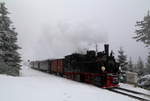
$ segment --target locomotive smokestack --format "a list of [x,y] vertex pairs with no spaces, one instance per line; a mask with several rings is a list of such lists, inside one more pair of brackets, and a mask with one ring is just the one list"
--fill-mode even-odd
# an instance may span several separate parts
[[105,44],[104,47],[106,55],[109,56],[109,45],[107,44]]

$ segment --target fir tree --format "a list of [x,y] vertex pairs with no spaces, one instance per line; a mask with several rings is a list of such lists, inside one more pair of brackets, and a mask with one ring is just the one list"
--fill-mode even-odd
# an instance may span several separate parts
[[122,48],[121,46],[120,49],[118,51],[119,55],[118,56],[118,62],[120,63],[121,69],[121,70],[126,71],[127,69],[127,56],[125,54],[123,49]]
[[150,73],[150,52],[149,55],[147,59],[146,67],[146,71],[149,75]]
[[136,26],[137,28],[135,32],[136,34],[136,36],[132,38],[136,39],[136,41],[141,41],[142,42],[147,46],[149,46],[150,44],[150,17],[149,10],[147,16],[146,15],[142,21],[138,21],[136,22]]
[[16,51],[21,48],[16,44],[17,40],[17,33],[15,32],[15,28],[13,28],[11,24],[12,24],[12,23],[9,17],[8,18],[9,11],[8,13],[6,6],[5,8],[5,3],[0,3],[0,73],[3,73],[11,75],[17,76],[19,75],[20,63],[21,62],[19,53]]
[[139,57],[136,68],[136,70],[139,76],[141,76],[145,73],[143,71],[144,69],[144,64],[141,58],[142,57]]
[[132,59],[131,56],[128,63],[128,71],[133,72],[134,70]]

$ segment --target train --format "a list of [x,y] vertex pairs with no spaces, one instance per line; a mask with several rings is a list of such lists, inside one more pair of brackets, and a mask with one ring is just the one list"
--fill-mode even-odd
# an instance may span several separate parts
[[55,59],[51,59],[36,61],[32,61],[30,62],[31,68],[52,74],[69,79],[80,82],[91,84],[95,85],[102,88],[109,88],[118,87],[119,85],[119,63],[117,63],[115,57],[114,58],[112,51],[109,55],[109,46],[110,45],[106,44],[104,46],[104,51],[99,52],[93,51],[95,50],[90,50],[85,54],[77,53],[73,53],[64,57],[65,58]]

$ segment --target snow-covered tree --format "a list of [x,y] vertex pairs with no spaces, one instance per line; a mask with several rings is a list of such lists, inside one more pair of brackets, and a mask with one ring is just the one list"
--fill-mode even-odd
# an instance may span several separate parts
[[126,71],[127,71],[127,63],[128,65],[127,60],[127,56],[125,54],[123,49],[122,48],[121,46],[120,49],[118,51],[119,55],[118,56],[118,62],[120,63],[121,69],[121,70]]
[[20,63],[21,62],[19,53],[16,51],[19,49],[21,48],[17,45],[17,32],[16,34],[15,29],[12,25],[12,23],[9,17],[8,18],[9,11],[8,13],[6,6],[5,8],[5,3],[0,3],[0,72],[3,73],[11,75],[17,76],[19,75]]
[[137,62],[136,70],[139,76],[142,76],[144,73],[144,64],[140,56]]
[[132,59],[131,56],[128,63],[128,67],[127,70],[131,72],[135,71],[134,70],[133,61],[132,63]]
[[142,21],[138,21],[136,22],[136,26],[137,28],[135,32],[136,34],[136,36],[132,38],[136,39],[136,41],[140,41],[143,42],[146,46],[150,46],[150,17],[149,10],[147,16],[146,15]]
[[[143,42],[148,48],[150,45],[150,12],[149,10],[147,14],[142,21],[138,21],[136,22],[136,26],[137,28],[135,32],[136,34],[136,36],[132,38],[136,39],[136,41],[140,41]],[[146,65],[146,69],[143,70],[145,71],[147,71],[145,72],[150,73],[150,54],[149,54]]]

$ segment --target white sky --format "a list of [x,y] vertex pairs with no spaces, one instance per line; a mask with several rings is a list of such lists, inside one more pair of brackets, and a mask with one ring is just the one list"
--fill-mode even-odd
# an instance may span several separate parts
[[138,56],[141,56],[145,61],[148,51],[141,42],[137,42],[132,38],[135,34],[135,25],[137,20],[142,20],[147,13],[148,9],[150,9],[150,0],[2,0],[5,1],[11,16],[11,20],[13,21],[19,36],[18,35],[19,41],[18,39],[19,44],[22,48],[21,52],[23,59],[42,59],[51,58],[55,57],[55,58],[64,56],[79,49],[83,49],[85,48],[89,49],[94,48],[94,44],[98,43],[100,50],[103,50],[103,43],[109,43],[112,50],[117,54],[117,51],[121,45],[128,56],[133,58],[133,60],[137,60]]

